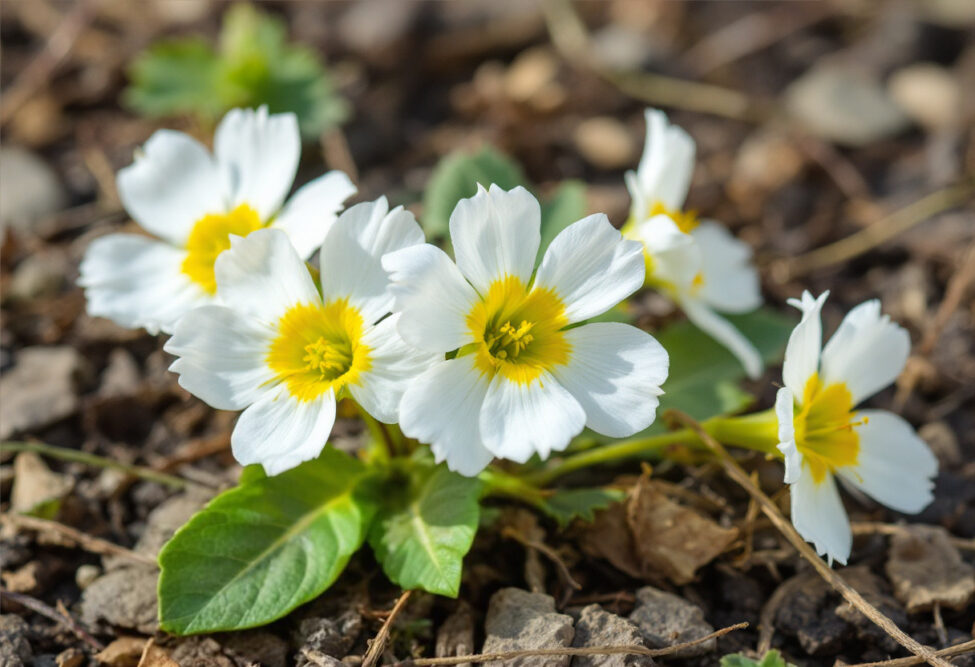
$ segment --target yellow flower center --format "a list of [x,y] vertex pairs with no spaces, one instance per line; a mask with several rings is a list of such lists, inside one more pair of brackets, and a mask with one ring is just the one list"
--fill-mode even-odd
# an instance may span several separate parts
[[823,387],[817,373],[806,382],[802,405],[794,418],[796,443],[805,463],[809,465],[814,481],[822,482],[828,471],[832,472],[839,467],[855,465],[858,459],[859,437],[854,428],[866,423],[866,418],[857,421],[853,406],[852,395],[844,383],[836,383]]
[[268,351],[267,362],[279,381],[286,383],[291,395],[302,401],[314,400],[332,388],[338,393],[344,386],[359,383],[361,374],[371,368],[370,348],[361,342],[365,323],[358,310],[342,299],[323,304],[300,304],[292,307],[281,317],[276,326],[277,334]]
[[697,227],[700,223],[696,211],[690,210],[685,211],[681,210],[670,209],[660,201],[656,200],[649,208],[646,219],[662,214],[670,217],[683,233],[689,233]]
[[482,372],[491,376],[500,373],[507,379],[524,384],[532,382],[545,370],[567,363],[570,351],[570,346],[562,330],[568,323],[563,303],[556,293],[549,289],[536,288],[530,290],[518,277],[508,276],[493,283],[484,298],[473,307],[466,319],[468,327],[476,342],[462,349],[460,354],[476,353],[475,363]]
[[[638,230],[642,223],[657,215],[666,215],[675,223],[682,233],[688,234],[696,228],[700,223],[697,213],[691,210],[686,211],[670,209],[658,199],[650,205],[644,218],[640,220],[631,216],[623,226],[621,232],[626,238],[643,242]],[[666,290],[676,296],[679,291],[677,285],[666,276],[658,275],[655,271],[656,265],[654,261],[651,249],[645,246],[643,254],[645,266],[645,286]],[[694,277],[690,287],[692,293],[696,293],[703,287],[705,280],[703,272],[699,272]]]
[[230,236],[234,235],[244,237],[263,226],[258,213],[247,204],[242,204],[227,213],[207,214],[195,223],[186,242],[187,255],[181,266],[183,272],[210,294],[216,294],[216,285],[214,265],[219,254],[230,248]]

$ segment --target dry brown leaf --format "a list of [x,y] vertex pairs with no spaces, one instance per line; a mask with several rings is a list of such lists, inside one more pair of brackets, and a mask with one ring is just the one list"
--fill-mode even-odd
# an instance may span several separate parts
[[626,517],[633,539],[633,543],[644,577],[651,573],[660,573],[672,580],[675,584],[685,584],[693,580],[696,570],[711,561],[726,549],[738,536],[737,528],[723,528],[707,516],[670,500],[649,477],[643,476],[631,492],[628,500]]
[[38,509],[46,504],[59,501],[70,492],[73,486],[73,481],[70,477],[52,471],[40,456],[32,452],[20,452],[14,461],[14,480],[11,495],[11,510],[22,513]]
[[956,609],[962,609],[975,595],[975,568],[963,561],[958,551],[950,541],[950,536],[945,529],[937,526],[912,525],[893,535],[886,571],[894,587],[894,594],[912,613],[932,608],[935,603]]
[[140,637],[127,637],[123,636],[111,642],[104,649],[94,656],[98,663],[112,667],[137,667],[139,663],[148,639]]
[[140,659],[138,663],[138,667],[179,667],[178,663],[169,657],[169,653],[164,649],[155,644],[155,639],[150,639],[145,645]]
[[605,559],[618,569],[635,578],[643,578],[643,572],[639,561],[636,556],[634,541],[627,522],[625,503],[614,503],[604,510],[596,511],[593,522],[583,527],[579,540],[580,548],[591,557]]

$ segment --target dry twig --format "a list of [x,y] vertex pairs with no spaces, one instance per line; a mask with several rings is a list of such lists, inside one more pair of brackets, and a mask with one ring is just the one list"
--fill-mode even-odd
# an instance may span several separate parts
[[931,665],[938,667],[951,667],[949,663],[935,655],[934,650],[921,644],[905,633],[885,615],[868,602],[823,561],[798,533],[767,495],[753,483],[747,474],[717,441],[693,418],[678,411],[670,411],[678,421],[696,432],[701,439],[714,453],[728,476],[738,484],[756,500],[765,514],[792,545],[843,598],[902,646]]
[[60,613],[43,602],[29,595],[11,592],[0,588],[0,599],[6,598],[56,622],[70,630],[76,636],[94,649],[100,651],[105,647],[87,632],[75,619],[65,613]]
[[631,654],[655,657],[670,655],[687,648],[701,644],[734,631],[748,627],[748,623],[743,622],[720,629],[703,637],[664,648],[652,649],[639,645],[574,648],[533,649],[436,658],[422,658],[394,663],[395,667],[411,665],[423,667],[430,667],[446,665],[456,665],[468,662],[474,663],[511,660],[524,657],[549,656],[582,656]]
[[558,571],[559,578],[569,586],[576,590],[581,590],[582,586],[572,577],[568,567],[556,551],[545,543],[532,539],[523,534],[519,531],[509,526],[505,528],[501,531],[501,535],[515,540],[527,548],[536,550],[548,558],[556,567]]
[[0,514],[0,522],[7,523],[19,528],[37,531],[54,533],[76,545],[86,551],[105,556],[117,556],[155,567],[157,564],[155,559],[150,556],[136,552],[103,539],[92,536],[59,522],[29,516],[11,513]]
[[384,621],[379,631],[376,635],[369,643],[368,649],[362,660],[361,667],[373,667],[377,664],[385,649],[388,641],[392,623],[405,605],[410,596],[411,591],[407,590],[400,595],[392,609]]
[[[844,667],[905,667],[920,664],[925,661],[916,655],[900,658],[877,662],[864,663],[860,663],[852,665],[847,665]],[[950,657],[963,655],[975,652],[975,639],[961,644],[935,651],[934,655],[941,657]]]

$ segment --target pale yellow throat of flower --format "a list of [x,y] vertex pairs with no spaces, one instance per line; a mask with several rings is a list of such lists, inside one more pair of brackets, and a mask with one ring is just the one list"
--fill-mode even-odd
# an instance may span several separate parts
[[301,401],[313,401],[332,388],[338,394],[345,386],[359,384],[362,374],[371,368],[370,348],[362,343],[364,321],[361,313],[343,298],[324,304],[301,304],[293,306],[279,320],[276,327],[277,334],[270,345],[266,361],[278,381],[285,383],[291,396]]
[[798,450],[803,456],[803,464],[809,466],[814,481],[819,484],[825,479],[827,472],[831,473],[841,467],[853,466],[857,463],[860,446],[856,427],[866,424],[867,418],[858,419],[853,409],[852,395],[844,383],[834,383],[824,387],[818,375],[814,374],[809,379],[804,390],[802,403],[794,417],[795,436]]
[[263,227],[260,217],[254,209],[245,203],[228,212],[205,215],[196,222],[188,237],[186,244],[187,255],[182,264],[181,268],[184,274],[210,294],[215,294],[217,288],[214,270],[214,264],[219,254],[230,248],[230,236],[234,235],[243,237]]
[[476,367],[489,378],[497,374],[520,384],[530,384],[544,372],[568,363],[571,347],[562,330],[568,323],[563,302],[553,290],[542,288],[529,289],[518,277],[508,276],[492,283],[482,300],[475,304],[467,316],[466,323],[475,342],[461,349],[459,355],[474,354]]
[[[638,230],[639,225],[657,215],[665,215],[671,219],[683,234],[689,234],[701,224],[696,211],[668,208],[662,201],[655,200],[648,208],[643,220],[638,220],[633,214],[624,225],[621,231],[625,237],[643,242]],[[668,276],[660,275],[654,261],[651,248],[644,247],[645,275],[645,286],[662,289],[671,292],[676,296],[680,291],[675,283]],[[696,292],[703,287],[705,280],[703,272],[698,272],[694,277],[690,287],[692,292]]]

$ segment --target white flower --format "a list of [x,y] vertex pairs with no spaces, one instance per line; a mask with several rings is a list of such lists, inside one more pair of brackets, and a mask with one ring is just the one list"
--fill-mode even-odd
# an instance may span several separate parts
[[540,241],[540,209],[537,200],[522,187],[507,192],[494,185],[459,203],[448,221],[457,264],[433,245],[416,246],[385,256],[382,263],[390,272],[400,333],[409,344],[440,354],[456,351],[456,355],[435,365],[408,385],[400,409],[401,427],[406,434],[429,444],[437,459],[463,475],[475,475],[495,456],[525,463],[536,452],[544,459],[552,450],[562,450],[584,426],[613,437],[629,436],[653,422],[668,364],[667,353],[652,336],[632,326],[616,323],[594,323],[571,327],[608,310],[643,285],[642,249],[638,243],[624,240],[603,214],[590,216],[569,226],[554,239],[535,272],[535,260]]
[[269,115],[265,106],[257,110],[234,109],[227,114],[216,129],[213,154],[186,133],[160,129],[148,140],[133,164],[121,170],[117,178],[118,193],[127,211],[143,229],[158,238],[129,234],[112,234],[92,241],[81,264],[79,284],[86,288],[89,314],[108,318],[127,328],[145,327],[150,333],[171,332],[180,316],[195,306],[215,302],[214,262],[219,254],[230,247],[230,235],[243,236],[268,226],[286,231],[302,258],[308,258],[320,245],[343,202],[356,191],[346,174],[334,170],[300,188],[287,203],[283,203],[292,186],[300,157],[300,135],[294,113]]
[[330,229],[321,250],[321,296],[309,271],[284,232],[274,229],[259,230],[244,238],[232,237],[232,247],[216,260],[217,291],[223,305],[204,305],[182,316],[164,349],[178,357],[171,367],[183,387],[217,409],[243,410],[232,434],[232,451],[241,464],[261,463],[269,475],[280,473],[320,454],[335,420],[337,399],[348,394],[373,417],[390,424],[398,420],[398,404],[406,384],[439,357],[407,347],[397,332],[397,316],[386,317],[392,302],[380,257],[385,253],[423,242],[423,234],[412,215],[400,207],[389,212],[385,198],[357,205],[344,212]]
[[683,210],[694,166],[695,143],[683,129],[669,124],[664,112],[648,109],[645,113],[647,125],[646,145],[637,171],[625,173],[626,183],[632,199],[631,215],[623,234],[640,241],[645,245],[648,284],[666,291],[682,308],[692,322],[730,350],[741,362],[749,376],[755,378],[761,374],[763,363],[759,352],[737,329],[715,312],[742,313],[754,310],[762,304],[757,272],[751,262],[752,252],[748,245],[734,238],[722,224],[709,220],[699,221],[694,212]]
[[879,300],[867,301],[850,311],[823,350],[820,312],[828,292],[815,299],[806,291],[800,299],[789,302],[803,312],[802,319],[789,338],[783,369],[784,387],[778,391],[775,409],[778,420],[779,448],[785,456],[785,481],[791,485],[791,518],[798,532],[814,545],[819,554],[845,564],[851,551],[852,537],[849,522],[833,478],[837,478],[898,512],[919,513],[932,499],[933,478],[937,472],[937,460],[904,418],[884,410],[853,410],[859,403],[891,384],[903,369],[911,346],[907,332],[881,313]]

